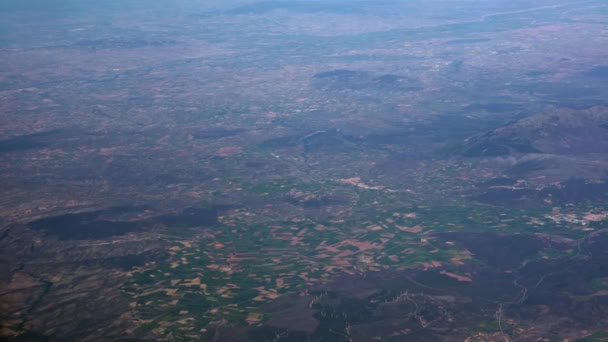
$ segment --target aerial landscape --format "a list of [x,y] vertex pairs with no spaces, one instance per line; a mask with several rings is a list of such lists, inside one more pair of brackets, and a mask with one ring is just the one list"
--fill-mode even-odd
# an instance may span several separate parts
[[2,0],[0,12],[0,341],[563,341],[608,342],[608,2],[601,0],[172,0]]

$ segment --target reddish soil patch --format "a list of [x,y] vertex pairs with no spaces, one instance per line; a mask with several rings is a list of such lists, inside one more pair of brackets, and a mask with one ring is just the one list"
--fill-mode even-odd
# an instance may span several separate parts
[[447,276],[455,279],[459,281],[466,282],[472,282],[472,280],[470,277],[458,275],[450,272],[445,271],[441,271],[440,273]]
[[422,232],[422,227],[418,225],[412,227],[408,227],[396,225],[397,228],[402,231],[412,233],[418,233]]
[[216,155],[225,157],[241,153],[244,150],[240,147],[222,147],[224,148],[220,148],[216,153]]

